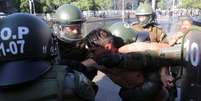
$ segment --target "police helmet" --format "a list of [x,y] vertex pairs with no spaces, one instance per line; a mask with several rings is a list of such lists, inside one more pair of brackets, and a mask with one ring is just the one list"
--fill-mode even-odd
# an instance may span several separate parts
[[130,26],[128,23],[118,22],[113,24],[109,27],[109,30],[112,34],[113,35],[120,38],[125,42],[123,43],[130,43],[135,41],[136,39],[137,34],[136,33]]
[[0,69],[0,86],[7,86],[19,84],[30,81],[34,80],[43,74],[47,72],[50,68],[50,63],[46,61],[48,57],[49,59],[50,53],[50,46],[51,34],[47,24],[44,21],[37,17],[33,15],[24,13],[14,13],[2,19],[0,23]]
[[[58,21],[58,26],[56,27],[59,27],[55,29],[57,29],[56,33],[55,33],[57,37],[61,40],[65,42],[70,42],[82,39],[85,36],[81,33],[81,26],[82,24],[85,20],[85,18],[84,18],[82,13],[80,9],[72,5],[68,4],[65,4],[61,6],[57,9],[55,15],[57,23]],[[79,30],[80,31],[79,34],[75,34],[72,32],[66,32],[64,31],[66,27],[71,27],[73,26],[77,26],[77,30]]]
[[[135,13],[135,15],[136,15],[139,22],[139,23],[145,27],[146,26],[149,24],[154,23],[155,19],[155,14],[150,4],[148,3],[141,3],[138,7]],[[138,17],[142,16],[146,17],[142,20]]]

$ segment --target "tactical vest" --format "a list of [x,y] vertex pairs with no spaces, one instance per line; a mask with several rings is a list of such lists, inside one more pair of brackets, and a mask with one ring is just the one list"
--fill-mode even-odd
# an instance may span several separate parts
[[68,71],[66,70],[66,66],[62,66],[56,65],[58,66],[53,66],[53,68],[48,72],[40,78],[37,80],[26,83],[25,84],[17,85],[14,87],[12,87],[0,88],[0,101],[87,101],[82,99],[81,98],[74,94],[64,94],[63,88],[64,86],[64,79],[65,75]]

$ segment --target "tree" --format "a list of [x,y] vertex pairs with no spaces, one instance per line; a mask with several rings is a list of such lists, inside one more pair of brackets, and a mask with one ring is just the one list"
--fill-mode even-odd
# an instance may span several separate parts
[[94,8],[92,0],[80,0],[72,3],[70,3],[78,7],[82,10],[93,10],[93,6]]
[[201,1],[199,0],[181,0],[182,3],[181,3],[180,7],[183,8],[200,8],[201,10]]
[[157,7],[163,9],[163,10],[167,8],[165,2],[165,0],[156,1],[159,3],[157,3]]
[[20,1],[20,6],[19,7],[21,12],[29,12],[29,5],[28,0],[20,0],[19,3]]
[[112,0],[95,0],[96,4],[99,6],[99,10],[108,9],[112,8]]
[[[78,7],[82,10],[98,10],[107,9],[111,8],[111,5],[112,1],[110,0],[34,0],[35,5],[36,13],[46,13],[51,12],[55,10],[60,6],[64,4],[72,4]],[[29,0],[16,0],[19,5],[19,11],[24,12],[29,12]]]
[[[40,13],[51,12],[61,5],[67,3],[69,3],[74,1],[76,0],[33,0],[35,4],[36,12],[36,13]],[[29,12],[29,0],[19,0],[18,2],[20,6],[19,7],[20,10],[18,11],[25,12]]]
[[[110,0],[93,0],[95,1],[91,0],[78,0],[80,1],[76,1],[72,3],[74,5],[78,7],[82,10],[95,10],[93,9],[97,10],[100,10],[107,9],[111,8],[112,4],[112,1]],[[94,7],[95,5],[95,9]]]

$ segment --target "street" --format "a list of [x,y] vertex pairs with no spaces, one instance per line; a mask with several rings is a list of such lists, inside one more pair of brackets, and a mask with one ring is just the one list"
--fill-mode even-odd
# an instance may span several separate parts
[[100,72],[98,72],[98,74],[94,79],[94,80],[99,87],[99,90],[95,99],[95,101],[121,101],[121,99],[118,94],[120,87],[112,82],[104,73]]

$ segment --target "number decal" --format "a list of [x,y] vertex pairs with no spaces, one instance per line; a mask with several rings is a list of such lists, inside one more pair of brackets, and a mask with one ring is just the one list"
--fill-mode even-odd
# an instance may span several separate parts
[[184,43],[185,54],[186,52],[185,56],[185,59],[186,61],[191,63],[194,67],[197,67],[199,65],[200,59],[200,50],[198,44],[196,42],[192,42],[191,45],[189,40],[185,40],[187,41]]
[[25,41],[23,40],[19,40],[18,39],[17,44],[20,45],[20,50],[19,48],[20,52],[20,53],[24,53],[24,49]]
[[12,28],[6,27],[2,28],[0,34],[0,41],[1,39],[0,48],[0,54],[1,56],[14,55],[23,54],[24,52],[24,46],[26,42],[26,40],[24,40],[24,37],[29,34],[29,28],[24,26],[18,26],[17,31],[18,29],[17,33],[13,33],[11,29]]
[[199,56],[200,52],[200,51],[197,43],[193,42],[191,46],[190,56],[191,64],[196,67],[198,66],[200,59],[200,54]]
[[4,49],[4,44],[2,42],[0,45],[0,49],[2,52],[3,56],[6,56],[5,47]]
[[18,53],[17,44],[13,41],[12,40],[9,44],[9,48],[11,53],[14,55]]
[[9,40],[11,38],[12,32],[10,28],[6,27],[2,29],[0,35],[2,40]]

